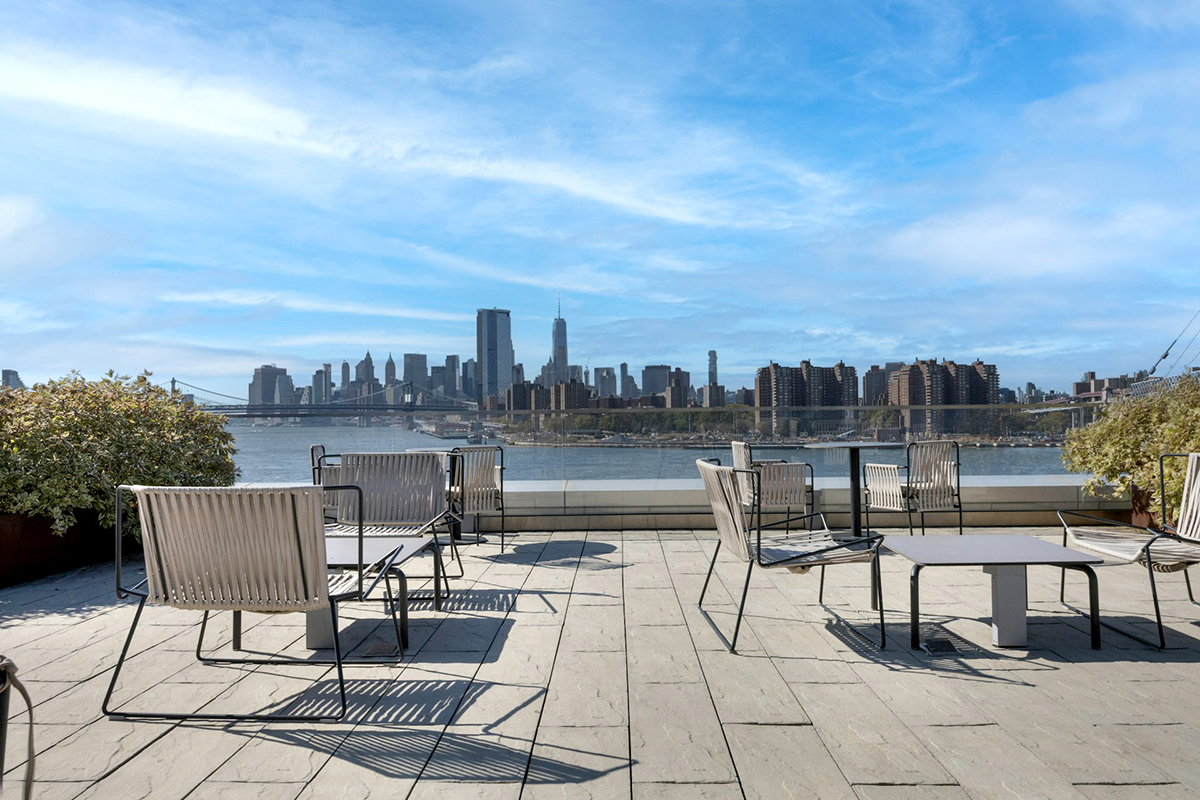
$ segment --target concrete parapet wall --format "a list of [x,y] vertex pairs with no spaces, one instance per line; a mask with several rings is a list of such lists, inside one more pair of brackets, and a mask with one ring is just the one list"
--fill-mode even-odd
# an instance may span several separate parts
[[[713,528],[713,522],[701,480],[581,480],[505,481],[505,495],[509,530],[583,530]],[[1117,491],[1103,499],[1084,494],[1082,475],[1046,475],[1042,476],[964,476],[961,483],[965,526],[1025,526],[1058,525],[1054,511],[1062,509],[1086,511],[1127,521],[1131,509],[1127,494]],[[816,510],[825,513],[831,528],[850,526],[850,490],[848,478],[818,478],[816,482]],[[907,527],[906,514],[881,512],[872,514],[872,525],[879,527]],[[956,513],[930,513],[925,522],[930,526],[958,525]],[[481,530],[498,530],[499,517],[480,518]],[[782,519],[782,514],[764,514],[765,520]]]

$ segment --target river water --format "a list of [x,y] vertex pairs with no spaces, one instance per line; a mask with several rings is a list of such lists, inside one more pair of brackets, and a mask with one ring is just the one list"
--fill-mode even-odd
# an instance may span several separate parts
[[[417,448],[448,448],[467,444],[462,440],[444,440],[400,427],[273,427],[231,423],[237,444],[236,461],[243,481],[307,481],[311,479],[309,446],[322,443],[329,453],[399,451]],[[670,479],[698,477],[694,461],[699,458],[718,458],[725,464],[732,463],[729,446],[709,448],[637,447],[533,447],[505,446],[505,480]],[[1040,475],[1065,473],[1059,447],[982,447],[966,446],[961,449],[962,475]],[[806,461],[813,465],[817,477],[843,477],[848,471],[848,453],[844,450],[801,450],[794,448],[755,447],[755,457]],[[902,464],[905,455],[902,448],[863,451],[863,462]]]

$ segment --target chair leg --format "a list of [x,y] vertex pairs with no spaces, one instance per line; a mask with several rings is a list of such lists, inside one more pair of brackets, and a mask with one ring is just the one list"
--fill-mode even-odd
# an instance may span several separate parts
[[1152,566],[1152,560],[1147,548],[1146,557],[1146,564],[1149,577],[1156,619],[1159,641],[1158,649],[1165,649],[1166,645],[1165,641],[1165,637],[1156,583]]
[[910,536],[914,536],[914,529],[912,521],[912,511],[910,502],[907,500],[905,500],[905,508],[907,516]]
[[243,620],[241,611],[234,611],[232,614],[232,648],[236,651],[242,650],[242,626]]
[[[108,706],[119,677],[143,609],[147,598],[143,595],[139,602],[127,637],[119,657],[107,691],[102,701],[102,713],[107,716],[113,715]],[[206,622],[208,612],[206,611],[204,617]],[[203,635],[203,622],[202,624],[201,639]]]
[[1188,570],[1190,566],[1185,568],[1183,572],[1190,602],[1196,605],[1200,605],[1195,599],[1193,593]]
[[399,587],[399,596],[401,600],[400,607],[400,622],[401,646],[402,650],[407,650],[409,646],[408,625],[408,584],[407,577],[401,570],[397,570],[397,575]]
[[785,527],[785,539],[790,537],[790,529],[791,511],[790,506],[786,506]]
[[[119,719],[139,719],[213,721],[226,722],[266,722],[279,721],[302,722],[331,722],[343,719],[348,709],[340,639],[338,631],[336,601],[330,600],[330,606],[333,624],[335,660],[339,683],[340,709],[336,716],[325,714],[304,715],[286,714],[223,714],[144,712],[127,712],[110,709],[111,698],[125,661],[147,598],[141,595],[135,615],[102,703],[102,713],[106,716]],[[258,664],[300,664],[313,663],[294,659],[235,659],[227,663]],[[203,640],[203,630],[206,626],[208,614],[206,611],[201,623],[202,631],[197,647],[198,656]]]
[[718,540],[709,569],[702,587],[702,589],[698,603],[698,608],[702,608],[703,601],[709,581],[713,572],[719,551],[721,547],[721,541]]
[[880,630],[880,650],[885,649],[886,643],[886,633],[884,617],[884,607],[881,576],[880,557],[877,549],[875,556],[872,560],[872,567],[875,590],[875,598],[878,605]]
[[736,644],[740,630],[751,577],[754,564],[753,558],[748,563],[748,567],[743,589],[733,636],[729,646],[729,652],[733,653],[736,652]]
[[204,661],[202,654],[202,647],[206,631],[206,628],[209,615],[209,611],[207,610],[203,612],[199,634],[196,649],[196,656],[197,660]]
[[960,500],[958,506],[959,528],[959,536],[963,535],[963,511]]
[[818,602],[823,604],[823,593],[825,582],[825,565],[821,565],[819,581],[819,589]]
[[923,509],[920,513],[920,523],[922,532],[922,536],[926,535],[925,513]]
[[[399,651],[403,655],[405,648],[404,641],[406,637],[402,635],[400,623],[396,614],[396,599],[391,590],[391,584],[390,575],[385,575],[385,590],[390,614]],[[406,596],[403,602],[407,603]]]

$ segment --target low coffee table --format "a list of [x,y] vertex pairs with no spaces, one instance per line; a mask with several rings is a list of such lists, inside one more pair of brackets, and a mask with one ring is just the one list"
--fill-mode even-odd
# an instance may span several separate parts
[[911,648],[919,648],[919,576],[922,568],[940,566],[981,566],[992,578],[992,643],[999,647],[1025,647],[1027,643],[1026,619],[1027,605],[1026,566],[1041,565],[1067,568],[1084,572],[1089,581],[1091,637],[1092,649],[1100,649],[1100,628],[1097,578],[1090,565],[1103,563],[1101,558],[1076,551],[1027,535],[989,535],[887,536],[881,546],[914,562],[910,576],[911,618]]

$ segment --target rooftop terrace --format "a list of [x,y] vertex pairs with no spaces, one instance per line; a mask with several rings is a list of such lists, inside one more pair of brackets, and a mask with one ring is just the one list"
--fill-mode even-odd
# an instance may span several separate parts
[[[908,562],[893,554],[882,558],[889,641],[883,652],[869,646],[816,605],[817,577],[755,569],[738,655],[728,653],[695,607],[715,541],[714,531],[625,531],[522,533],[504,556],[495,545],[463,548],[467,576],[441,614],[417,603],[411,618],[411,648],[401,661],[346,668],[352,709],[341,724],[234,724],[118,722],[100,716],[100,704],[134,609],[114,599],[112,567],[90,568],[0,591],[0,650],[14,659],[35,700],[39,798],[549,797],[746,798],[1188,797],[1200,793],[1200,693],[1195,691],[1199,614],[1176,574],[1160,581],[1170,649],[1159,652],[1105,629],[1102,650],[1090,650],[1086,622],[1057,605],[1058,569],[1030,568],[1030,645],[1027,651],[991,647],[989,583],[977,567],[926,571],[921,595],[926,634],[942,643],[932,655],[908,648]],[[115,699],[128,708],[247,712],[290,702],[292,711],[336,708],[336,682],[330,668],[203,666],[193,657],[200,614],[149,606]],[[1134,566],[1100,570],[1101,601],[1106,620],[1153,631],[1145,574]],[[247,617],[246,648],[306,656],[303,614]],[[827,596],[855,624],[871,625],[865,564],[829,568]],[[341,625],[358,656],[392,636],[379,607],[347,603]],[[731,629],[742,564],[722,559],[705,603],[724,630]],[[5,777],[10,789],[23,772],[25,715],[10,725]],[[228,644],[229,614],[216,615],[216,630]],[[1075,575],[1070,594],[1082,605],[1086,589]],[[1057,541],[1057,530],[1025,529]]]

